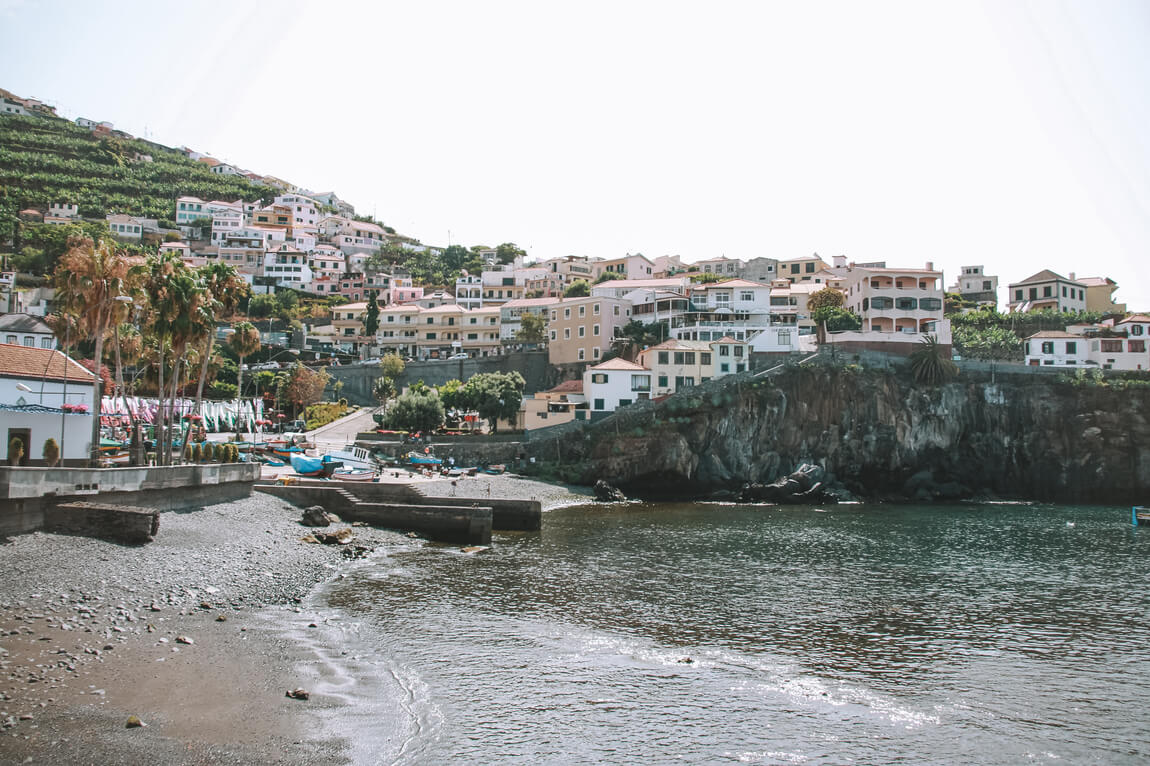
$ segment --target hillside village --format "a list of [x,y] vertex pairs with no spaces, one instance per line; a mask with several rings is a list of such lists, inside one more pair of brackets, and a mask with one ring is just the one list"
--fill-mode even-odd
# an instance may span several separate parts
[[[234,177],[262,191],[260,199],[205,199],[187,193],[172,197],[167,217],[151,217],[123,210],[82,211],[76,199],[62,198],[20,208],[18,227],[106,224],[108,235],[139,252],[175,253],[190,268],[227,263],[251,286],[250,317],[271,316],[286,298],[313,306],[310,314],[263,328],[264,359],[278,348],[324,364],[373,364],[390,353],[413,363],[487,358],[543,350],[560,384],[525,400],[518,423],[527,430],[573,419],[596,419],[636,401],[662,397],[724,375],[754,371],[829,349],[845,357],[878,354],[908,356],[929,337],[948,356],[963,356],[958,326],[966,316],[1055,315],[1041,329],[1006,343],[1015,346],[1003,362],[1067,370],[1150,370],[1150,315],[1133,313],[1113,299],[1119,285],[1105,276],[1080,277],[1041,270],[1006,285],[1007,304],[999,306],[999,278],[980,265],[964,266],[951,285],[933,263],[852,262],[848,257],[716,257],[687,263],[675,255],[625,254],[612,259],[572,255],[535,259],[511,242],[495,247],[432,246],[420,242],[357,212],[333,191],[315,192],[276,177],[252,172],[191,149],[156,148],[178,153],[221,177]],[[5,344],[54,348],[56,343],[42,318],[54,310],[50,286],[20,288],[20,274],[9,268],[0,275],[0,338]],[[3,114],[58,121],[50,107],[3,92]],[[80,118],[74,124],[99,139],[136,140],[105,122]],[[152,163],[153,156],[133,151],[132,163]],[[231,328],[223,322],[217,331],[224,338]]]

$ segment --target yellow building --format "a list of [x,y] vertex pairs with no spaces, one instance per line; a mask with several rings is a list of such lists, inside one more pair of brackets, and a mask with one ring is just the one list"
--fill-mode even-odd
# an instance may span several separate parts
[[617,298],[590,296],[591,297],[563,299],[550,309],[548,327],[548,356],[550,364],[564,364],[599,361],[610,347],[617,327],[623,327],[631,318],[631,302]]

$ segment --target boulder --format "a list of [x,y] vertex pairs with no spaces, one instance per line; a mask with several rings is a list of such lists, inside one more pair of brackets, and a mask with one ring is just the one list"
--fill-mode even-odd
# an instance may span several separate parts
[[352,531],[349,526],[332,532],[323,532],[315,533],[314,537],[321,543],[331,545],[348,545],[354,538]]
[[601,479],[596,481],[593,490],[596,500],[604,502],[622,502],[627,500],[626,496],[618,489],[609,484],[605,481]]
[[837,502],[837,496],[825,487],[825,472],[819,465],[803,464],[796,471],[769,484],[752,483],[744,485],[739,497],[741,502],[768,502],[782,504],[821,504]]
[[339,520],[338,518],[328,512],[321,506],[316,505],[306,508],[303,512],[303,516],[300,524],[311,527],[326,527]]

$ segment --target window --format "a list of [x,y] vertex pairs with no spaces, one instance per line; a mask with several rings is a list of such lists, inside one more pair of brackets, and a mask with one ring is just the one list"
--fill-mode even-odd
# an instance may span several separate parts
[[1129,335],[1134,336],[1140,336],[1144,334],[1144,329],[1142,325],[1132,325],[1129,329]]
[[[426,324],[430,324],[429,325],[434,323],[434,318],[432,317],[427,317],[426,322]],[[350,314],[349,313],[348,319],[352,318]]]
[[[1068,297],[1068,292],[1067,288],[1064,284],[1062,287],[1062,297]],[[1050,296],[1050,287],[1045,287],[1045,296],[1048,297]]]
[[620,399],[618,403],[618,407],[623,407],[628,405],[632,403],[630,399]]
[[1028,295],[1030,300],[1036,300],[1038,296],[1038,292],[1037,288],[1029,288]]
[[600,313],[600,304],[597,303],[593,305],[593,315],[599,315]]
[[571,310],[569,307],[564,309],[564,318],[568,320],[571,316]]
[[657,381],[658,379],[658,387],[664,388],[668,386],[668,376],[664,375],[659,375]]
[[1023,290],[1018,288],[1015,292],[1015,301],[1023,301]]
[[1066,347],[1066,354],[1073,354],[1077,353],[1077,343],[1073,341],[1069,341],[1065,343]]
[[871,299],[870,305],[873,310],[884,310],[893,308],[894,302],[892,298],[886,297],[875,297]]
[[740,291],[740,300],[744,302],[749,302],[754,300],[754,292],[747,290],[749,291]]
[[16,335],[8,335],[6,338],[6,343],[11,344],[18,344],[18,339]]
[[937,298],[924,298],[919,301],[919,308],[925,311],[936,311],[942,309],[942,301]]
[[896,308],[906,311],[915,310],[917,307],[918,303],[917,299],[913,298],[900,297],[896,301]]
[[577,334],[579,338],[585,337],[585,327],[580,325],[577,329]]
[[791,264],[791,273],[794,274],[798,274],[800,271],[800,264],[795,263],[797,264]]
[[52,349],[52,342],[51,338],[41,338],[40,348],[45,349]]
[[436,339],[436,333],[434,332],[427,332],[426,337],[428,340],[432,340]]
[[805,265],[805,269],[806,273],[810,274],[815,272],[815,262],[810,262]]
[[710,365],[712,362],[712,356],[711,352],[700,352],[700,363],[703,365]]
[[1128,351],[1132,353],[1144,353],[1146,350],[1146,340],[1130,340],[1128,343]]
[[665,351],[659,351],[658,354],[658,363],[664,365],[669,363],[669,352]]
[[550,317],[551,321],[555,321],[557,318],[557,311],[555,310],[551,310],[550,315]]
[[552,329],[551,331],[550,329],[550,339],[551,341],[555,341],[557,336],[556,334],[556,330]]
[[734,357],[742,357],[744,354],[744,346],[734,346]]
[[586,306],[582,305],[577,308],[579,309],[578,314],[579,317],[585,317],[586,313]]
[[694,380],[693,376],[676,376],[675,381],[675,386],[676,390],[686,387],[690,387],[694,385]]
[[631,391],[650,391],[650,375],[633,374],[631,377]]
[[989,291],[992,289],[991,285],[992,285],[991,281],[985,279],[982,283],[982,291]]
[[582,348],[578,348],[577,359],[582,362],[585,358],[585,350]]
[[604,409],[604,400],[601,398],[595,398],[593,404],[593,409],[596,410],[600,410],[600,411]]
[[1042,343],[1042,354],[1054,354],[1054,346],[1053,342],[1048,341]]
[[564,328],[564,338],[565,340],[569,340],[571,336],[570,333],[570,328]]
[[35,347],[35,338],[32,336],[25,336],[23,340],[23,345],[26,347]]
[[720,364],[720,371],[724,373],[730,372],[729,371],[729,363],[724,362]]
[[1101,342],[1101,351],[1104,353],[1122,352],[1122,340],[1104,339]]
[[723,357],[730,356],[730,346],[726,345],[719,345],[719,356]]
[[599,359],[601,349],[598,347],[594,347],[593,350],[593,359]]
[[600,334],[600,326],[599,324],[595,324],[594,326],[593,324],[593,336],[598,337]]

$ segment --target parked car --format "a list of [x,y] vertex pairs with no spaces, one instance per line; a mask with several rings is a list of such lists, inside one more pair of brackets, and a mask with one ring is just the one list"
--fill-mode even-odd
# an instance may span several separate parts
[[280,370],[280,362],[270,361],[251,366],[251,370],[261,371]]
[[458,353],[448,357],[448,361],[455,360],[465,360],[470,358],[468,354],[464,353]]
[[376,357],[363,360],[357,363],[363,366],[378,366],[381,362],[381,358]]

